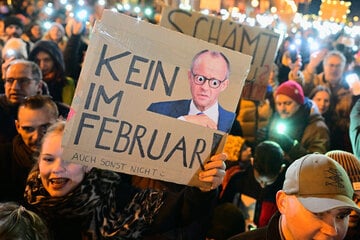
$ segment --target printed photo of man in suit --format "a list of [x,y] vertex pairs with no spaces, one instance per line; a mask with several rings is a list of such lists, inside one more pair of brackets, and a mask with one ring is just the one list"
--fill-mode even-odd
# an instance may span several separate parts
[[188,79],[192,98],[188,99],[153,103],[149,106],[147,110],[164,115],[207,127],[225,132],[229,132],[233,123],[235,116],[234,112],[230,112],[221,107],[218,101],[219,94],[229,86],[230,65],[229,61],[223,53],[209,50],[203,50],[195,55],[188,73]]

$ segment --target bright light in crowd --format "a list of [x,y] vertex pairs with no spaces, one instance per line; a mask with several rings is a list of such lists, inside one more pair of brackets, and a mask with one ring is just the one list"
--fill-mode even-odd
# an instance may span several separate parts
[[67,4],[67,0],[60,0],[60,3],[63,5]]
[[300,23],[301,29],[302,27],[305,31],[306,30],[312,27],[312,23],[306,20],[307,19],[302,19],[302,21]]
[[48,28],[49,30],[52,24],[50,21],[47,21],[43,23],[43,25],[44,29],[48,30]]
[[302,20],[302,14],[299,13],[295,13],[295,15],[293,21],[296,25],[297,24],[301,22]]
[[297,49],[296,45],[292,44],[289,46],[290,51],[291,50],[296,50]]
[[255,8],[259,6],[259,1],[257,0],[252,0],[251,2],[251,6]]
[[228,13],[229,12],[225,9],[220,9],[220,15],[224,15]]
[[190,11],[191,10],[191,6],[192,5],[188,4],[181,3],[179,6],[179,8],[185,10]]
[[276,128],[278,133],[283,134],[285,133],[286,129],[286,125],[282,123],[279,123]]
[[250,17],[246,19],[246,21],[248,24],[248,25],[253,27],[254,25],[255,27],[256,22],[255,18],[250,18]]
[[76,13],[76,17],[81,20],[85,20],[87,18],[88,14],[86,10],[84,9],[81,10]]
[[277,25],[277,29],[278,29],[283,32],[286,32],[287,28],[286,24],[282,23],[280,23]]
[[124,8],[122,4],[118,3],[116,6],[119,11],[123,11]]
[[84,0],[79,0],[78,3],[79,6],[84,6],[85,4]]
[[275,7],[271,7],[270,12],[274,14],[275,13],[277,12],[277,8]]
[[260,24],[260,27],[264,28],[270,25],[271,23],[272,25],[273,20],[274,20],[272,16],[270,15],[263,15],[257,14],[256,17],[257,22]]
[[44,10],[47,15],[52,15],[53,11],[52,5],[51,7],[47,6]]
[[153,13],[152,9],[148,7],[146,9],[145,7],[144,14],[147,16],[151,16]]
[[297,37],[295,40],[295,44],[298,46],[301,46],[302,42],[301,38]]
[[106,4],[106,1],[104,0],[98,0],[98,5],[103,6],[107,5]]
[[313,52],[314,52],[320,49],[320,46],[318,42],[316,41],[311,37],[310,36],[307,40],[308,44],[310,47],[310,51]]
[[73,10],[73,6],[71,4],[67,4],[65,7],[66,10],[70,12],[71,11]]
[[141,8],[137,6],[134,7],[134,11],[137,15],[138,14],[141,12]]
[[130,4],[126,3],[128,4],[124,4],[124,7],[125,11],[129,11],[131,8]]
[[351,36],[355,38],[356,35],[360,36],[360,26],[353,26],[352,31],[352,32]]
[[221,8],[220,13],[222,20],[224,20],[228,19],[230,15],[229,11],[225,10],[227,9],[222,9]]
[[204,9],[200,11],[201,13],[205,15],[209,15],[210,13],[209,9]]
[[238,13],[237,17],[239,22],[241,23],[245,22],[246,18],[246,14],[244,14]]

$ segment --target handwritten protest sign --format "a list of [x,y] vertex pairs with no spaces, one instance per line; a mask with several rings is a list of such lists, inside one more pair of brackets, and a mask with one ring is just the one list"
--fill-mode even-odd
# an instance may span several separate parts
[[247,82],[240,97],[253,100],[264,100],[267,85],[275,55],[280,35],[269,30],[240,24],[230,20],[223,20],[217,17],[205,15],[197,12],[191,12],[184,10],[167,7],[163,9],[160,25],[165,27],[224,47],[253,56],[250,72],[247,78]]
[[250,67],[251,57],[225,48],[199,40],[159,26],[147,23],[125,15],[105,10],[102,19],[95,24],[85,60],[71,108],[71,113],[68,119],[63,140],[64,158],[73,162],[130,174],[184,184],[200,186],[196,175],[210,155],[222,150],[217,148],[225,133],[152,112],[146,110],[152,102],[192,98],[189,89],[188,72],[193,56],[205,48],[222,52],[230,60],[231,73],[229,79],[229,86],[218,101],[224,108],[234,112],[242,88]]

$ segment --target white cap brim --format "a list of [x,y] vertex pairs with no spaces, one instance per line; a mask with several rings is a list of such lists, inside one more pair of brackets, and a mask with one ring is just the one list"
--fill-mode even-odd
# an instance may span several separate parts
[[338,195],[335,197],[326,198],[322,197],[323,198],[317,197],[303,197],[299,196],[297,197],[298,199],[306,209],[314,213],[318,213],[327,211],[332,209],[339,208],[350,208],[360,213],[360,209],[353,200],[348,198],[348,197],[342,195]]

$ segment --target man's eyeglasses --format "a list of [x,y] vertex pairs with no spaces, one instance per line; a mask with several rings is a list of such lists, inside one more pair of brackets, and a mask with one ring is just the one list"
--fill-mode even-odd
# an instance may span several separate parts
[[7,78],[5,79],[5,83],[8,84],[12,85],[14,83],[15,79],[19,85],[24,86],[28,85],[33,79],[28,78],[24,77],[22,78]]
[[206,81],[208,81],[209,87],[215,89],[217,89],[225,80],[226,82],[226,77],[224,80],[220,80],[213,78],[208,78],[204,76],[196,74],[192,72],[191,72],[194,78],[194,83],[197,85],[201,85],[205,84]]

